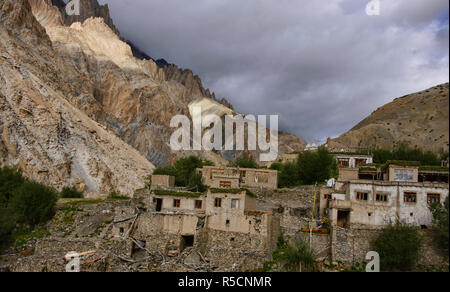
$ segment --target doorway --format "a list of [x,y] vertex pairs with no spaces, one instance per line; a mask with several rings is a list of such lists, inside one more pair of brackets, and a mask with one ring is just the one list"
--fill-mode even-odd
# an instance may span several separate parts
[[163,200],[159,198],[157,198],[156,201],[156,211],[159,212],[161,211],[162,207]]
[[350,220],[350,211],[344,211],[338,210],[337,219],[337,226],[338,226],[342,228],[347,228]]
[[190,236],[182,236],[181,241],[180,251],[182,252],[185,249],[189,247],[193,247],[194,245],[194,236],[188,235]]

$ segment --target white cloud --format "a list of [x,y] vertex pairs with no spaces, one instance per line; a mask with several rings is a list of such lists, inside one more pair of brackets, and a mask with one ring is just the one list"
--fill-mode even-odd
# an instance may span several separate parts
[[217,96],[226,96],[239,111],[247,113],[279,113],[281,127],[309,140],[339,135],[350,128],[378,107],[396,97],[449,81],[448,13],[449,5],[448,0],[381,0],[381,16],[366,16],[365,11],[366,0],[225,0],[102,0],[109,4],[112,15],[123,36],[131,40],[154,58],[163,58],[182,67],[192,69]]

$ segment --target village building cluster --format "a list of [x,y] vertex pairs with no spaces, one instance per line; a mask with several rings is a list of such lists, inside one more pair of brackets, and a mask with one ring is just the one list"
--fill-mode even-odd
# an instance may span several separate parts
[[382,226],[399,221],[424,228],[431,227],[433,218],[429,206],[433,203],[445,202],[449,192],[449,171],[444,169],[421,167],[413,162],[394,162],[381,166],[368,166],[360,165],[354,168],[340,168],[339,177],[334,186],[321,189],[320,214],[329,217],[331,223],[341,227],[347,227],[353,225]]
[[[257,198],[249,189],[272,192],[276,192],[278,181],[277,170],[206,166],[197,170],[202,176],[204,184],[210,188],[205,192],[191,192],[175,186],[175,177],[160,175],[152,175],[151,189],[139,190],[133,199],[141,203],[141,208],[126,207],[117,211],[113,232],[118,239],[131,234],[140,247],[172,257],[178,257],[190,248],[196,251],[201,258],[207,257],[213,266],[230,267],[239,262],[239,270],[253,270],[270,258],[277,245],[277,241],[282,232],[296,230],[297,234],[310,241],[314,248],[332,259],[350,263],[363,258],[372,234],[369,230],[378,230],[398,220],[424,228],[431,228],[433,218],[429,208],[429,204],[445,201],[449,192],[449,172],[441,167],[424,167],[412,162],[392,161],[384,165],[374,164],[372,156],[348,153],[333,153],[339,168],[339,177],[324,187],[317,188],[315,202],[309,209],[292,209],[290,205],[258,209]],[[313,230],[320,220],[327,223],[328,232],[312,235],[303,229]],[[362,243],[356,246],[352,240],[356,235]],[[314,223],[306,227],[305,220]],[[309,221],[312,215],[316,222]],[[315,194],[311,193],[311,203]]]

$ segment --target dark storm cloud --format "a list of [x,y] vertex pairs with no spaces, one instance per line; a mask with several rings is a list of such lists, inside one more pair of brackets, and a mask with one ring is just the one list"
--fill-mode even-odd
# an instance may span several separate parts
[[108,4],[115,22],[124,37],[131,40],[154,58],[163,58],[182,67],[191,69],[202,78],[205,86],[215,91],[217,96],[228,98],[238,111],[245,113],[279,114],[281,127],[310,141],[338,135],[349,129],[377,108],[397,97],[449,81],[449,51],[448,0],[381,0],[381,16],[369,16],[365,14],[365,7],[369,0],[205,0],[101,0]]

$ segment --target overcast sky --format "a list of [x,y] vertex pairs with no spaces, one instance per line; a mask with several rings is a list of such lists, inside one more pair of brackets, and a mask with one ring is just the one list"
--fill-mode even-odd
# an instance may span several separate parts
[[449,81],[449,45],[448,0],[381,0],[380,16],[368,16],[365,11],[368,0],[101,0],[102,4],[109,3],[113,20],[124,38],[131,40],[140,48],[154,58],[162,58],[181,67],[191,69],[200,76],[205,86],[215,92],[217,97],[226,97],[239,112],[257,114],[280,114],[280,129],[294,133],[310,142],[337,136],[348,130],[380,106],[398,97]]

